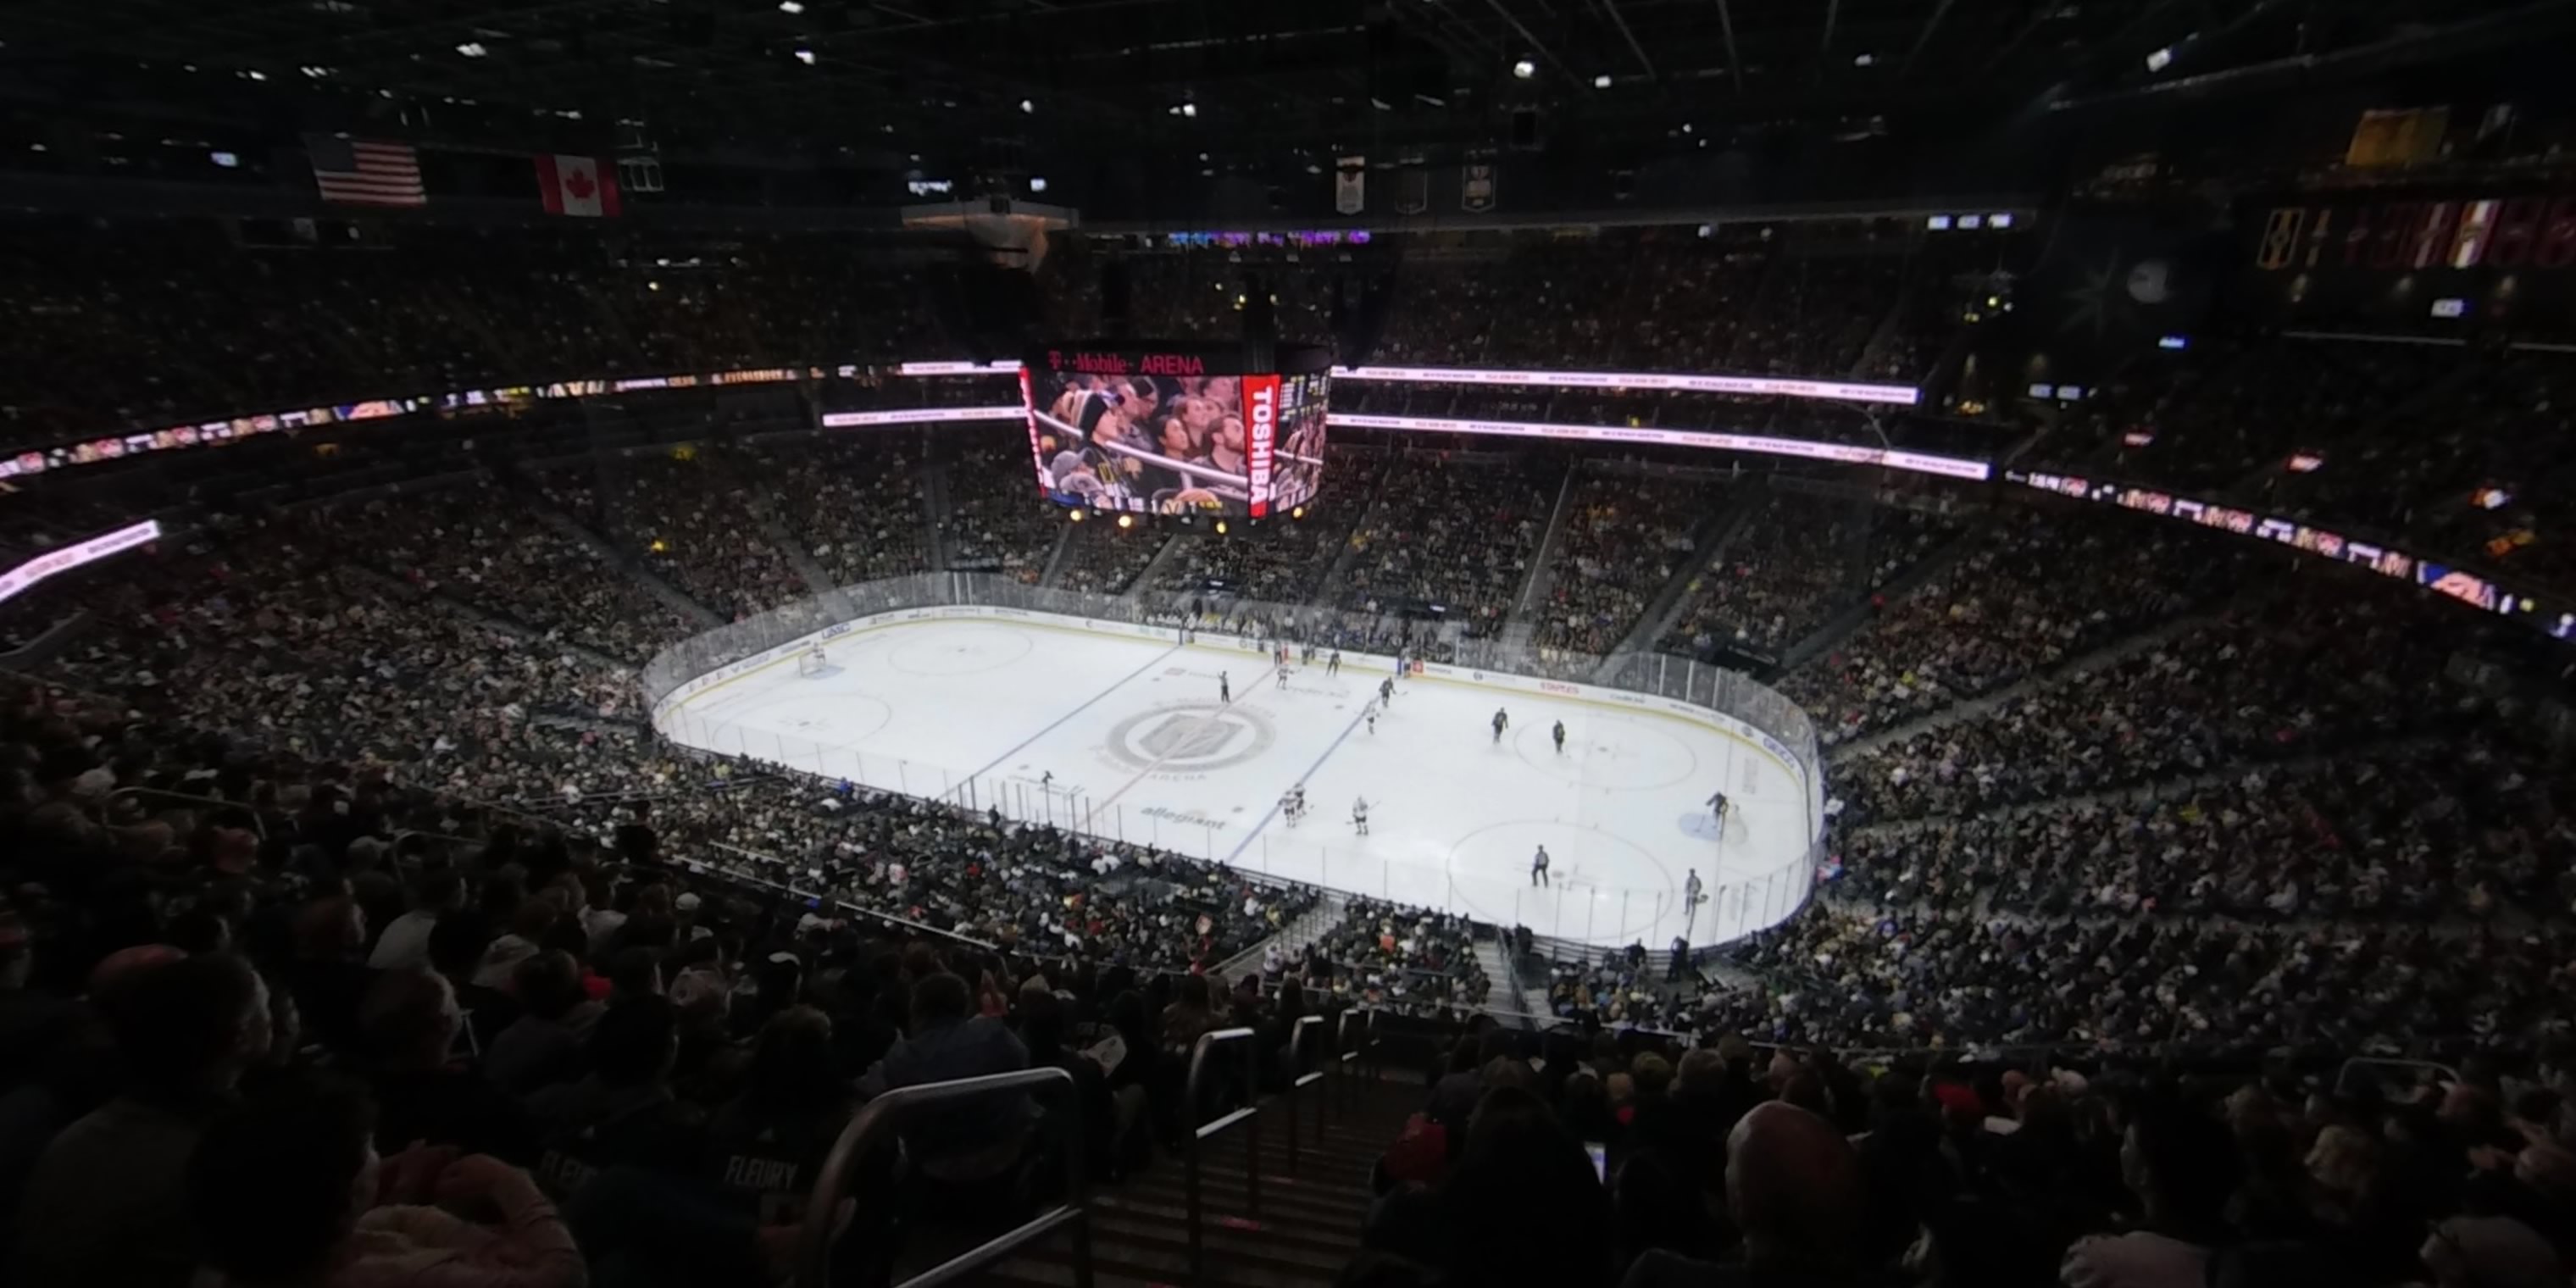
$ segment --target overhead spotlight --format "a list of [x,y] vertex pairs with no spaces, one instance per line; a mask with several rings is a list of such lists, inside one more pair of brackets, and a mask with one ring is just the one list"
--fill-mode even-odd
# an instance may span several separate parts
[[1179,109],[1181,115],[1188,118],[1195,118],[1198,112],[1195,102],[1183,102]]
[[2145,56],[2145,67],[2151,73],[2160,72],[2173,63],[2175,55],[2173,46],[2167,46],[2151,52]]
[[1019,103],[1019,110],[1026,114],[1034,114],[1035,108],[1033,100],[1024,98]]
[[1029,180],[1029,190],[1033,193],[1045,193],[1048,189],[1048,180],[1042,176],[1031,176]]
[[1856,55],[1853,60],[1853,65],[1857,67],[1868,67],[1873,66],[1876,60],[1874,54],[1865,52]]
[[1079,523],[1085,518],[1085,512],[1079,508],[1069,509],[1068,516],[1069,521]]
[[1225,535],[1229,530],[1227,522],[1223,519],[1219,519],[1214,523],[1215,530],[1218,535]]
[[1516,61],[1512,66],[1512,73],[1515,78],[1525,80],[1533,78],[1536,72],[1536,63],[1532,60],[1525,57]]
[[1305,516],[1305,508],[1301,505],[1292,508],[1290,517],[1294,520],[1302,520]]
[[462,56],[469,58],[481,58],[488,55],[488,48],[479,41],[467,41],[455,46],[456,52]]
[[801,47],[794,50],[794,56],[797,61],[806,66],[814,66],[816,62],[816,56],[813,50]]
[[1133,515],[1121,513],[1116,520],[1116,526],[1123,530],[1133,527]]
[[802,14],[806,7],[800,0],[780,0],[778,7],[779,11],[787,14],[794,15]]
[[1323,170],[1319,163],[1309,163],[1306,167],[1306,172],[1310,175],[1321,175]]
[[1685,121],[1679,126],[1681,133],[1687,135],[1693,133],[1694,127],[1692,123]]
[[1606,73],[1597,75],[1592,82],[1594,89],[1607,89],[1612,87],[1613,79],[1611,75]]

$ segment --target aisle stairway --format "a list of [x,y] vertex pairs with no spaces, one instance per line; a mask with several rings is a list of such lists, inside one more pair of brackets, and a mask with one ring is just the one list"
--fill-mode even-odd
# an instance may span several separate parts
[[[1360,1232],[1371,1201],[1370,1170],[1424,1096],[1418,1087],[1367,1080],[1331,1091],[1353,1102],[1318,1127],[1311,1112],[1320,1088],[1309,1088],[1309,1105],[1296,1122],[1300,1145],[1292,1164],[1285,1147],[1289,1121],[1275,1097],[1265,1101],[1261,1115],[1207,1142],[1202,1162],[1206,1288],[1304,1288],[1331,1285],[1358,1250]],[[1137,1176],[1093,1189],[1093,1282],[1097,1288],[1148,1288],[1189,1284],[1186,1179],[1181,1160],[1165,1157]],[[1069,1236],[1061,1234],[1031,1246],[966,1281],[998,1288],[1068,1288],[1076,1282]],[[1261,1128],[1258,1210],[1248,1199],[1245,1181],[1247,1130]]]
[[[978,1268],[947,1272],[940,1281],[1004,1288],[1322,1288],[1335,1282],[1355,1255],[1373,1198],[1371,1179],[1375,1163],[1424,1100],[1424,1089],[1402,1074],[1387,1082],[1374,1022],[1345,1028],[1352,1061],[1331,1060],[1294,1090],[1264,1095],[1257,1108],[1219,1116],[1200,1129],[1196,1228],[1199,1270],[1193,1274],[1192,1190],[1186,1153],[1160,1149],[1150,1164],[1112,1182],[1091,1182],[1079,1221],[1063,1206],[1035,1216],[1042,1231],[996,1255],[984,1241],[1002,1233],[990,1220],[955,1221],[958,1211],[925,1212],[927,1225],[906,1217],[892,1265],[866,1270],[866,1243],[842,1243],[829,1288],[871,1288],[924,1275],[955,1259],[993,1258]],[[1202,1041],[1202,1049],[1224,1064],[1248,1048],[1220,1033]],[[805,1260],[799,1288],[826,1288],[820,1260]],[[816,1203],[838,1202],[828,1182],[815,1190]],[[823,1254],[819,1244],[807,1243],[804,1256]],[[1311,1034],[1330,1040],[1319,1019]]]

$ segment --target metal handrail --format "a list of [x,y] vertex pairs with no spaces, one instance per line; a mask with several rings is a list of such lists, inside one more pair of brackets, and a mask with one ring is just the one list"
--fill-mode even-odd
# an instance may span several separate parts
[[1185,1112],[1195,1118],[1203,1099],[1205,1070],[1212,1052],[1222,1044],[1242,1044],[1246,1054],[1246,1104],[1195,1128],[1186,1141],[1184,1159],[1188,1281],[1194,1288],[1205,1280],[1204,1217],[1201,1174],[1201,1142],[1239,1122],[1254,1121],[1246,1139],[1246,1216],[1256,1218],[1259,1214],[1259,1130],[1257,1125],[1259,1077],[1256,1031],[1248,1026],[1210,1032],[1201,1036],[1192,1048],[1184,1089]]
[[238,808],[249,814],[255,833],[264,843],[267,839],[264,821],[258,811],[241,802],[218,797],[194,795],[140,786],[127,786],[110,792],[105,800],[111,803],[121,799],[150,799],[165,803],[177,803],[191,806],[224,809]]
[[[1304,1088],[1325,1078],[1321,1069],[1307,1072],[1304,1057],[1307,1033],[1325,1021],[1321,1014],[1300,1015],[1292,1028],[1286,1054],[1289,1082],[1284,1099],[1284,1109],[1287,1120],[1287,1174],[1293,1177],[1298,1173],[1299,1148],[1299,1106]],[[1315,1115],[1317,1145],[1321,1144],[1325,1120],[1323,1107],[1318,1105]]]
[[[798,900],[828,901],[835,910],[889,924],[911,931],[987,951],[997,950],[996,944],[932,926],[893,914],[863,907],[835,897],[829,891],[800,889],[791,883],[775,882],[748,872],[719,868],[703,863],[689,863],[685,868],[692,875],[718,877]],[[721,843],[713,843],[716,848],[752,854]]]
[[[1335,1061],[1341,1069],[1346,1115],[1358,1109],[1361,1077],[1357,1070],[1365,1055],[1379,1044],[1375,1032],[1380,1012],[1374,1009],[1352,1008],[1341,1012],[1334,1037]],[[1354,1046],[1351,1031],[1356,1024],[1364,1041]]]
[[892,1126],[924,1109],[989,1094],[1060,1084],[1065,1088],[1061,1117],[1051,1108],[1047,1116],[1061,1123],[1066,1189],[1063,1201],[1009,1231],[897,1284],[893,1288],[932,1288],[964,1276],[1061,1227],[1072,1227],[1074,1288],[1092,1288],[1093,1272],[1089,1217],[1083,1178],[1081,1104],[1072,1074],[1061,1067],[1046,1067],[896,1088],[867,1101],[839,1135],[814,1183],[798,1243],[796,1288],[828,1288],[832,1250],[838,1239],[839,1223],[833,1218],[844,1195],[844,1178]]
[[2462,1080],[2460,1074],[2453,1068],[2434,1061],[2385,1057],[2353,1057],[2345,1060],[2338,1069],[2333,1086],[2338,1097],[2347,1094],[2351,1077],[2358,1068],[2369,1067],[2408,1069],[2437,1073],[2454,1082]]

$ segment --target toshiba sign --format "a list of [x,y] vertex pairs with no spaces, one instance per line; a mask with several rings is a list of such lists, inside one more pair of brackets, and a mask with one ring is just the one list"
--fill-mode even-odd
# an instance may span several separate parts
[[1281,377],[1274,375],[1245,376],[1241,382],[1247,425],[1246,453],[1248,472],[1249,514],[1254,517],[1265,517],[1270,510]]

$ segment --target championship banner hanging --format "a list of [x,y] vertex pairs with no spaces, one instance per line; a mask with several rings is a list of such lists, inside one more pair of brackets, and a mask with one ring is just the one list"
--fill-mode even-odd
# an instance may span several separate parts
[[1496,168],[1490,163],[1474,163],[1463,166],[1460,203],[1462,210],[1469,213],[1485,213],[1494,209],[1496,190]]
[[1364,156],[1345,156],[1338,159],[1335,181],[1335,204],[1337,212],[1344,215],[1356,215],[1363,212],[1365,205],[1366,160]]

